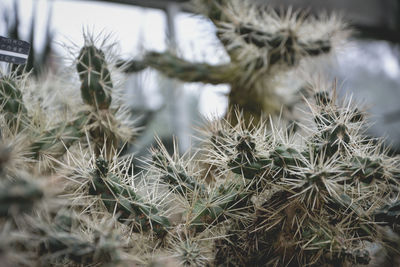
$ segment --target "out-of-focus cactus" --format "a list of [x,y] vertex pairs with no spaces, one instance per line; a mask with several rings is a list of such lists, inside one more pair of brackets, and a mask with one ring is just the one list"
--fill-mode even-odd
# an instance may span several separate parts
[[[119,251],[128,252],[133,255],[135,264],[165,261],[188,266],[192,264],[216,266],[305,266],[331,266],[368,265],[375,261],[374,247],[379,247],[392,257],[399,253],[389,247],[399,243],[387,233],[398,233],[399,158],[388,155],[380,140],[370,140],[363,135],[365,114],[350,101],[337,99],[335,89],[314,93],[314,98],[308,100],[309,117],[300,123],[298,133],[288,133],[286,124],[280,125],[262,120],[258,125],[248,126],[242,116],[237,115],[238,124],[232,125],[229,121],[213,122],[206,130],[207,135],[201,148],[193,153],[180,156],[176,153],[170,155],[162,145],[152,151],[152,157],[148,162],[148,170],[136,175],[130,173],[132,159],[119,159],[116,150],[102,151],[100,156],[94,148],[80,146],[78,151],[70,148],[65,158],[58,159],[60,175],[53,183],[61,186],[60,200],[66,200],[69,209],[88,218],[93,224],[79,219],[74,227],[66,215],[49,213],[42,207],[50,222],[41,227],[26,229],[18,222],[18,228],[29,241],[27,246],[20,248],[15,243],[12,247],[21,253],[38,252],[36,260],[42,263],[80,265],[116,263],[120,262]],[[96,234],[94,225],[103,220],[111,220],[113,229],[119,234],[119,240]],[[74,229],[84,229],[85,237],[80,237]],[[23,208],[32,194],[24,194]],[[5,206],[4,216],[14,209]],[[25,184],[23,192],[31,190]],[[112,156],[109,161],[101,155]],[[213,179],[207,179],[211,172]],[[94,107],[94,113],[100,109]]]
[[16,128],[21,121],[21,116],[25,116],[27,111],[24,105],[21,92],[19,87],[19,83],[21,83],[22,77],[16,77],[4,75],[0,79],[0,101],[3,112],[7,121],[10,125],[11,128]]
[[39,202],[45,199],[45,193],[42,187],[32,176],[32,174],[28,174],[23,172],[10,169],[9,166],[12,160],[12,148],[1,143],[0,148],[0,218],[16,217],[23,216],[24,213],[30,213]]
[[26,112],[26,110],[24,106],[23,105],[22,99],[22,95],[20,91],[15,82],[11,79],[7,77],[3,77],[0,82],[1,82],[0,86],[1,90],[1,98],[3,105],[3,109],[7,112],[16,115],[20,112]]
[[55,225],[41,226],[39,235],[43,235],[43,239],[39,246],[38,256],[42,263],[43,264],[60,264],[66,261],[81,265],[106,264],[116,264],[120,261],[119,250],[119,243],[117,238],[111,234],[103,233],[96,231],[93,236],[93,240],[86,240],[80,236],[77,232],[74,233],[73,229],[68,230],[65,225],[53,224]]
[[229,110],[234,110],[235,106],[244,111],[244,119],[249,123],[251,118],[256,124],[262,113],[275,115],[280,112],[282,107],[289,106],[277,92],[277,82],[273,80],[276,75],[298,65],[303,58],[308,58],[330,53],[344,36],[344,24],[335,16],[319,18],[289,10],[285,13],[279,14],[275,11],[264,6],[246,1],[235,0],[231,1],[205,0],[193,0],[193,7],[194,11],[203,15],[211,20],[217,29],[217,35],[230,59],[230,63],[219,65],[213,65],[189,62],[177,56],[167,52],[163,53],[151,52],[145,55],[143,61],[133,60],[126,65],[126,72],[139,71],[146,66],[150,66],[170,77],[179,79],[186,82],[200,82],[214,84],[229,84],[231,88],[229,95]]
[[4,145],[5,144],[0,144],[0,175],[3,175],[5,171],[7,163],[10,161],[11,153],[10,148]]
[[94,42],[87,37],[85,41],[85,45],[80,51],[77,61],[76,66],[81,83],[81,94],[83,101],[91,107],[86,127],[95,146],[95,151],[99,156],[101,150],[110,151],[119,146],[121,142],[129,142],[133,132],[127,132],[119,133],[120,128],[122,128],[115,115],[118,109],[124,109],[121,107],[115,108],[111,108],[112,98],[113,83],[111,79],[111,74],[105,54],[103,51],[95,46]]
[[[204,156],[197,157],[213,166],[205,170],[196,161],[196,157],[187,159],[167,155],[164,148],[154,151],[149,179],[156,179],[184,203],[185,210],[182,217],[185,232],[195,232],[194,237],[187,237],[187,243],[196,236],[207,237],[222,227],[225,231],[220,238],[215,237],[215,254],[210,263],[217,266],[277,266],[281,265],[296,266],[326,266],[367,265],[373,262],[376,255],[371,251],[374,246],[389,246],[386,238],[382,238],[380,225],[396,226],[397,222],[396,203],[390,204],[399,191],[399,159],[385,154],[383,145],[363,137],[364,114],[351,103],[340,103],[334,91],[316,92],[314,99],[309,101],[311,119],[302,124],[309,134],[287,136],[286,127],[273,126],[269,131],[265,123],[246,129],[242,117],[237,118],[242,123],[234,127],[227,123],[216,123],[203,150]],[[206,182],[206,176],[209,171],[214,172],[215,181]],[[198,166],[197,171],[193,171],[193,165]]]
[[[87,38],[86,44],[82,49],[76,64],[81,80],[81,99],[77,98],[69,103],[61,100],[61,104],[43,93],[40,86],[33,92],[35,83],[28,74],[18,75],[14,72],[9,75],[2,75],[0,81],[0,98],[2,107],[0,121],[0,135],[3,143],[8,146],[1,147],[0,215],[2,219],[0,230],[5,231],[10,224],[10,232],[5,234],[4,253],[11,262],[24,265],[37,264],[41,265],[56,264],[78,265],[93,264],[118,263],[120,258],[117,254],[122,243],[113,236],[108,236],[94,230],[90,223],[79,220],[76,230],[58,226],[59,216],[54,216],[51,210],[55,207],[65,207],[63,200],[43,200],[44,194],[43,187],[36,184],[47,185],[52,193],[62,195],[67,189],[57,176],[62,166],[67,166],[63,160],[73,150],[92,148],[98,154],[113,158],[119,146],[129,141],[134,132],[125,110],[121,103],[111,97],[113,86],[108,62],[105,55],[108,51],[103,51]],[[93,173],[90,195],[100,195],[104,205],[111,209],[112,202],[118,207],[119,221],[126,223],[129,218],[124,216],[128,212],[132,212],[137,227],[132,229],[148,230],[153,227],[160,235],[166,231],[167,219],[157,214],[157,208],[140,201],[139,197],[130,198],[134,191],[125,188],[116,175],[97,176]],[[20,173],[31,173],[32,179],[18,178]],[[34,176],[45,176],[37,183],[32,181]],[[80,231],[84,231],[88,234],[83,238]],[[42,222],[36,227],[34,222]],[[53,102],[53,107],[46,101]],[[113,193],[118,195],[115,200]],[[113,189],[107,189],[111,184]],[[129,203],[129,207],[124,206]]]

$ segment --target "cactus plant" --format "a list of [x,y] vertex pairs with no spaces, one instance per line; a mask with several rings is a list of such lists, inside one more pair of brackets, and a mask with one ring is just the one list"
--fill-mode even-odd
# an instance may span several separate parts
[[[285,108],[289,105],[277,91],[277,82],[275,77],[299,65],[302,59],[327,54],[334,50],[346,34],[345,26],[337,16],[317,17],[307,14],[290,10],[286,12],[278,13],[272,9],[249,1],[240,1],[194,0],[191,5],[195,13],[199,13],[210,19],[217,29],[217,36],[230,59],[229,63],[218,65],[189,62],[169,52],[147,52],[142,61],[134,60],[126,63],[126,72],[137,72],[148,66],[153,68],[172,78],[176,78],[186,82],[200,82],[212,84],[229,84],[231,88],[228,96],[229,102],[229,110],[238,107],[243,110],[245,120],[249,123],[251,118],[256,124],[259,119],[261,113],[277,115],[281,110],[282,104]],[[235,116],[229,117],[234,120]]]

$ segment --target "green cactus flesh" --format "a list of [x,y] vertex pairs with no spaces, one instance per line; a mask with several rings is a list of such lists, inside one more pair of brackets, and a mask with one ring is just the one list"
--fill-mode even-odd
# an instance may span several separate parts
[[104,53],[99,49],[92,45],[82,47],[78,58],[77,69],[81,82],[81,95],[84,103],[102,109],[108,109],[112,100],[110,91],[113,86],[111,79],[111,75],[106,62]]

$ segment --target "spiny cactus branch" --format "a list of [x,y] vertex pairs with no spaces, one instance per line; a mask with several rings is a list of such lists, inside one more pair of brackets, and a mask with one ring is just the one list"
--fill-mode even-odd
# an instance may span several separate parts
[[153,52],[149,52],[145,57],[143,61],[131,61],[126,64],[126,72],[135,72],[143,70],[146,67],[151,67],[161,72],[168,77],[178,79],[187,82],[199,82],[211,84],[217,84],[230,83],[232,80],[232,75],[235,71],[229,64],[219,65],[216,66],[204,63],[193,63],[185,60],[168,52],[163,53]]

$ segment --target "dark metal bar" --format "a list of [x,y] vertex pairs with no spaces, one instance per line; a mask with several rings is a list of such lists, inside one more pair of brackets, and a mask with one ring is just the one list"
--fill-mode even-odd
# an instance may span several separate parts
[[132,5],[141,6],[139,7],[153,8],[166,10],[169,4],[173,3],[178,4],[185,3],[183,2],[188,2],[188,0],[111,0],[89,0],[92,1],[97,1],[102,2],[115,3]]

